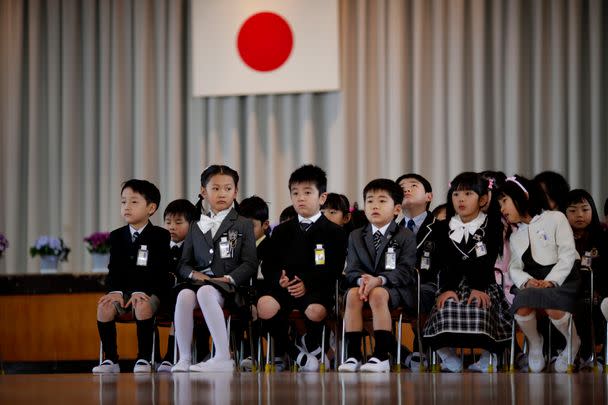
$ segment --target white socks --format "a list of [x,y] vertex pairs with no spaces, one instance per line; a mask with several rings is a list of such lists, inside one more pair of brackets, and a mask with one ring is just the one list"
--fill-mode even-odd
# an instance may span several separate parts
[[220,292],[215,287],[208,285],[204,285],[197,291],[196,295],[215,347],[215,354],[214,359],[223,360],[230,360],[229,342],[222,307],[224,303],[224,299]]
[[191,363],[191,349],[193,329],[193,310],[198,306],[197,304],[195,292],[188,289],[184,289],[179,293],[177,298],[174,317],[175,337],[178,345],[180,361],[185,360]]
[[542,340],[537,328],[537,322],[535,310],[528,315],[522,316],[517,314],[516,313],[514,317],[520,327],[520,328],[527,338],[530,345],[530,351],[534,351],[536,353],[542,353]]
[[224,299],[220,292],[213,286],[205,285],[200,288],[196,293],[187,289],[181,291],[178,295],[177,299],[174,319],[175,331],[175,335],[178,345],[180,361],[185,360],[191,363],[191,350],[193,327],[193,310],[200,306],[202,312],[206,323],[211,335],[215,349],[215,358],[222,360],[230,360],[229,343],[222,307],[224,303]]
[[601,311],[606,320],[608,320],[608,298],[604,298],[602,302],[601,303]]
[[574,357],[577,353],[580,346],[580,339],[578,336],[574,323],[572,323],[572,338],[573,342],[571,342],[569,333],[568,329],[569,321],[572,316],[570,313],[566,313],[562,318],[556,320],[550,319],[553,324],[560,332],[565,337],[567,344],[565,350],[567,350],[572,343],[572,351]]

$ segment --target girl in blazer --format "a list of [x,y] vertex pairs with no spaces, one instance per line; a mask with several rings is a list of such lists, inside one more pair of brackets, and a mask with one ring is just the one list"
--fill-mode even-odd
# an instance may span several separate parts
[[545,366],[545,360],[542,353],[543,339],[537,329],[536,313],[546,313],[554,325],[566,339],[566,347],[557,358],[554,369],[559,372],[567,372],[568,362],[568,351],[571,345],[574,357],[580,346],[580,340],[573,325],[572,342],[568,332],[569,322],[576,303],[578,288],[578,272],[572,270],[577,256],[572,230],[564,214],[558,211],[547,211],[547,202],[540,187],[519,175],[509,178],[497,194],[502,213],[510,224],[517,225],[517,229],[510,235],[510,246],[511,258],[509,266],[510,275],[517,290],[511,309],[521,329],[528,339],[530,346],[528,361],[530,372],[541,372]]
[[[209,216],[203,214],[199,221],[192,224],[184,243],[182,256],[178,268],[181,277],[189,279],[190,283],[178,294],[175,312],[175,329],[180,358],[171,372],[232,372],[235,364],[230,357],[228,337],[222,308],[235,302],[237,286],[246,286],[257,271],[257,259],[252,220],[239,216],[234,208],[239,176],[236,171],[226,166],[212,165],[201,174],[201,196],[209,203],[210,209]],[[190,345],[192,340],[193,322],[192,310],[200,307],[216,348],[215,356],[207,361],[191,365]]]

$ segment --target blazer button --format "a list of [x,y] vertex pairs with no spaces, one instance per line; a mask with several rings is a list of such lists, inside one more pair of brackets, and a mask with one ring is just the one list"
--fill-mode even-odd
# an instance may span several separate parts
[[210,249],[209,252],[211,254],[213,254],[213,249]]

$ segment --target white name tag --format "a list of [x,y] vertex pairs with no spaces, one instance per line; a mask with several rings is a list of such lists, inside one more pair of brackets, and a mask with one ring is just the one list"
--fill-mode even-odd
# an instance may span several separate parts
[[396,254],[394,250],[394,248],[390,247],[387,250],[385,260],[385,269],[388,270],[392,270],[396,269]]
[[228,241],[227,237],[222,237],[219,244],[220,252],[220,257],[223,259],[231,258],[232,256],[232,252],[230,244]]
[[147,245],[141,245],[139,250],[138,251],[136,265],[139,266],[147,266],[148,256]]
[[481,241],[476,243],[475,248],[476,253],[477,257],[481,257],[486,255],[487,253],[486,245]]
[[423,255],[421,258],[421,262],[420,266],[422,270],[429,270],[430,268],[430,264],[431,260],[430,257],[430,253],[427,251],[426,250],[423,254]]

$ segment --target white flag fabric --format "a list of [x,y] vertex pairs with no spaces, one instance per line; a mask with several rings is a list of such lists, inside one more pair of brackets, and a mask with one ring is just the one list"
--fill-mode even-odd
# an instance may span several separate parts
[[339,89],[339,68],[338,9],[337,0],[192,0],[191,16],[192,32],[192,66],[193,96],[216,96],[334,91]]

